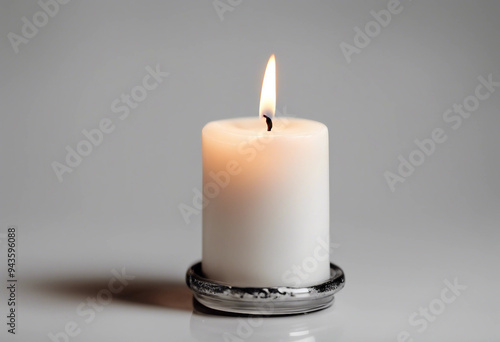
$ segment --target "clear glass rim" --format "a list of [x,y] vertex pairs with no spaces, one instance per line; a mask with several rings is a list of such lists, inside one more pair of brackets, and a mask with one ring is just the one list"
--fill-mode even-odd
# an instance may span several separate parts
[[304,287],[289,287],[285,286],[273,287],[237,287],[217,282],[205,277],[202,272],[202,265],[200,261],[188,269],[186,275],[186,284],[193,292],[195,299],[204,306],[219,311],[244,314],[265,315],[282,315],[304,313],[323,309],[332,305],[335,294],[345,286],[345,278],[343,270],[335,264],[330,263],[330,278],[320,284]]

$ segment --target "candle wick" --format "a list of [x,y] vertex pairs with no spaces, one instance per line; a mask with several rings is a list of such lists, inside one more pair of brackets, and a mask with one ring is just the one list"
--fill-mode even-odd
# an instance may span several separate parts
[[262,116],[266,118],[267,129],[268,127],[267,131],[271,131],[271,130],[273,126],[273,124],[271,118],[266,115],[264,115]]

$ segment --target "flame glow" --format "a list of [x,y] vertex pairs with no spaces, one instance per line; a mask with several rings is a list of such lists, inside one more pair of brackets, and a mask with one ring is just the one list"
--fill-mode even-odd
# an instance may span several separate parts
[[276,66],[275,55],[273,54],[270,58],[267,65],[263,81],[260,101],[259,112],[259,117],[263,118],[263,115],[273,118],[275,114],[276,104]]

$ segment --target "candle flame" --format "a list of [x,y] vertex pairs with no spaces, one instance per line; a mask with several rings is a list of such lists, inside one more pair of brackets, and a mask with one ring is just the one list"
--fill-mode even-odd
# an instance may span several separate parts
[[259,112],[259,117],[261,118],[265,115],[270,118],[273,118],[275,114],[276,104],[276,66],[275,55],[273,54],[269,59],[266,69],[263,81],[260,101]]

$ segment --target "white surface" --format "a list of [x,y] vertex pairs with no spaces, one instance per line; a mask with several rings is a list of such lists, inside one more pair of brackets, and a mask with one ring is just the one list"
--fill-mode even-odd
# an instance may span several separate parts
[[[269,330],[285,340],[302,341],[397,341],[398,334],[405,329],[415,341],[496,341],[500,339],[499,251],[500,158],[500,91],[496,90],[456,131],[442,118],[443,112],[474,93],[480,75],[500,80],[500,4],[492,1],[402,1],[403,10],[348,64],[339,46],[342,42],[353,43],[354,29],[374,20],[369,11],[387,8],[387,1],[359,2],[244,1],[220,20],[211,2],[182,1],[102,2],[73,0],[62,8],[16,55],[6,37],[9,32],[20,33],[23,15],[30,18],[40,9],[33,1],[3,1],[0,6],[0,161],[0,233],[11,223],[19,226],[18,336],[9,336],[1,323],[0,340],[49,341],[48,333],[62,331],[69,321],[75,321],[82,331],[70,341],[224,341],[224,333],[235,333],[239,320],[232,318],[193,315],[189,294],[182,284],[186,268],[201,258],[201,215],[186,224],[178,210],[179,203],[191,203],[194,187],[201,188],[201,127],[210,120],[257,115],[263,64],[272,52],[278,59],[278,111],[326,123],[330,130],[331,234],[335,246],[332,260],[345,270],[347,281],[333,309],[305,316],[267,319],[245,340],[265,341]],[[117,126],[60,184],[50,165],[53,161],[64,162],[67,145],[73,148],[83,139],[82,129],[94,130],[105,117]],[[416,147],[414,140],[428,138],[436,128],[443,128],[448,138],[392,193],[382,174],[397,171],[399,154],[407,158]],[[107,286],[112,269],[123,269],[137,278],[89,323],[76,312],[78,306]],[[137,86],[156,64],[170,73],[124,120],[110,110],[111,104]],[[421,334],[408,321],[411,315],[439,299],[447,281],[456,279],[467,287]],[[0,286],[4,289],[5,243],[0,244]],[[4,300],[0,301],[0,314],[5,318],[7,310]]]

